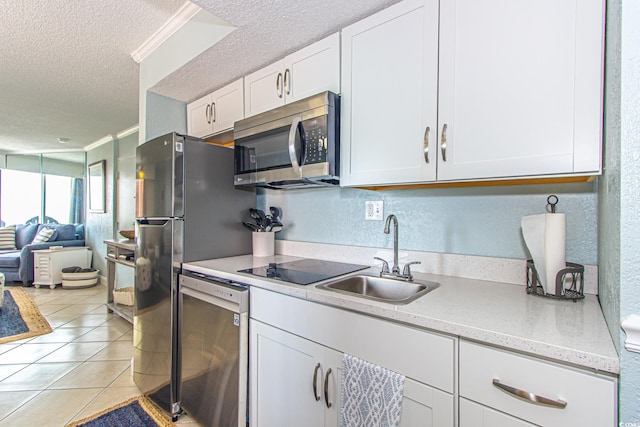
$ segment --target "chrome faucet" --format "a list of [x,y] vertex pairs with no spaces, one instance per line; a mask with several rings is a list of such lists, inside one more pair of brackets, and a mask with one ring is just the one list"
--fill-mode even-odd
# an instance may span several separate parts
[[390,234],[390,225],[393,220],[394,232],[394,253],[393,266],[391,271],[389,271],[389,266],[386,260],[378,257],[373,258],[383,262],[380,277],[391,277],[408,281],[412,281],[413,277],[410,270],[410,266],[414,264],[418,264],[422,263],[418,261],[410,262],[405,265],[402,273],[400,273],[400,269],[398,261],[398,221],[396,215],[390,214],[386,220],[384,231],[385,234]]
[[401,272],[398,263],[398,221],[395,215],[390,214],[386,220],[384,231],[385,235],[390,233],[390,227],[391,221],[393,221],[394,231],[394,257],[393,262],[392,273],[397,275]]

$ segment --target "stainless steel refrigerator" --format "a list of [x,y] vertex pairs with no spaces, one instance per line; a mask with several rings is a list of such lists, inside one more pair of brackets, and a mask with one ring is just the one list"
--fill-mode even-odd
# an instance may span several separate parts
[[141,391],[174,417],[180,411],[179,380],[179,354],[178,277],[183,262],[246,254],[251,253],[251,236],[241,225],[242,216],[255,204],[255,192],[234,189],[233,150],[209,144],[199,139],[173,133],[149,141],[136,148],[136,242],[135,247],[136,269],[133,341],[134,339],[134,381]]

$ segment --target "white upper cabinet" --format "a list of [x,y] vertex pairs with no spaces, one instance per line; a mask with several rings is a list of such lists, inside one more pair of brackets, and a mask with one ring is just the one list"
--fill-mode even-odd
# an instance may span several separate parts
[[390,184],[436,180],[436,160],[435,141],[437,130],[438,0],[408,0],[390,7],[344,29],[342,33],[342,90],[341,105],[342,111],[341,136],[341,185]]
[[240,79],[222,88],[187,105],[188,134],[197,137],[204,137],[216,133],[232,129],[235,121],[244,118],[244,103],[243,90],[244,90],[243,79]]
[[600,172],[601,130],[602,122],[603,0],[570,0],[559,2],[552,0],[528,0],[515,3],[510,0],[449,0],[441,2],[439,84],[439,140],[446,149],[439,152],[438,180],[448,180]]
[[491,0],[450,0],[439,2],[431,0],[405,0],[343,30],[342,90],[341,185],[376,185],[427,182],[437,180],[465,180],[554,175],[597,174],[601,172],[602,86],[604,4],[602,0],[533,1]]
[[245,77],[245,115],[248,117],[309,96],[328,90],[336,93],[340,93],[340,34],[337,33],[304,48],[284,58]]

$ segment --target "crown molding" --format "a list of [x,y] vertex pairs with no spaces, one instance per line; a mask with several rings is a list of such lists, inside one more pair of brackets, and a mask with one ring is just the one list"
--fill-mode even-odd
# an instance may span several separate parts
[[130,127],[116,134],[117,139],[122,139],[135,133],[139,131],[139,125],[137,124],[135,125]]
[[139,125],[137,124],[128,128],[123,130],[117,134],[113,134],[107,135],[103,137],[84,147],[83,151],[89,151],[94,149],[104,144],[120,139],[124,138],[135,133],[139,131]]
[[88,145],[84,147],[84,151],[90,151],[102,145],[110,142],[115,140],[118,137],[114,134],[110,134],[110,135],[105,136]]
[[152,35],[137,49],[131,53],[131,56],[136,63],[140,63],[154,51],[172,35],[177,31],[199,12],[202,10],[200,7],[188,1]]
[[72,152],[83,152],[86,150],[83,148],[73,148],[69,149],[61,149],[39,150],[30,150],[11,152],[0,152],[0,156],[22,155],[43,154],[67,153]]

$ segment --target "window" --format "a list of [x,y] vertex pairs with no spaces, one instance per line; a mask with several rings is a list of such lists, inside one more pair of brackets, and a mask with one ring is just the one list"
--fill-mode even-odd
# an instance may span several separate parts
[[38,155],[6,155],[3,167],[0,171],[0,224],[43,223],[83,223],[83,181],[85,158],[84,152],[67,152]]
[[42,210],[41,199],[42,188],[41,181],[41,175],[37,173],[14,170],[2,169],[0,179],[0,219],[4,225],[15,224],[21,224],[29,222],[39,222],[40,215]]

